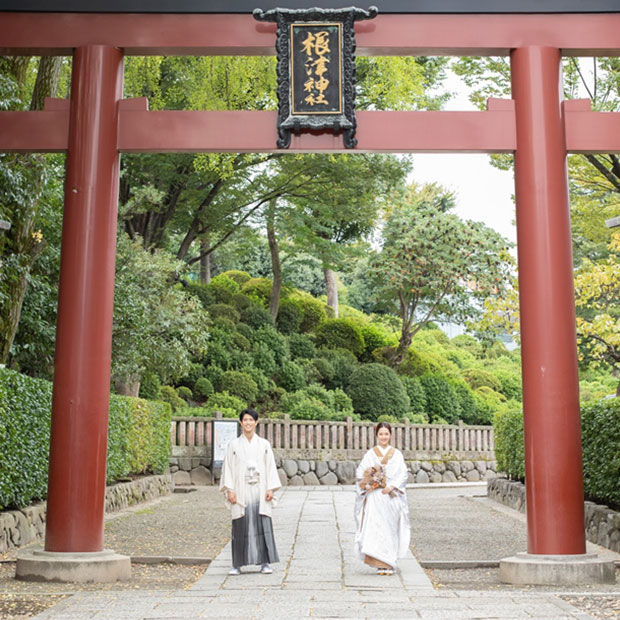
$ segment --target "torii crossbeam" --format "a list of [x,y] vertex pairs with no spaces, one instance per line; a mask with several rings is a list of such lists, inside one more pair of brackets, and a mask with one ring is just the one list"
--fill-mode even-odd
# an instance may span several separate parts
[[[54,0],[2,0],[0,11],[0,54],[73,54],[71,101],[49,100],[41,112],[0,112],[0,151],[67,151],[66,180],[51,441],[46,551],[67,554],[73,552],[97,553],[103,551],[103,523],[119,162],[120,152],[274,152],[277,138],[275,112],[148,111],[146,99],[122,99],[123,55],[274,55],[275,25],[254,22],[251,12],[255,5],[245,0],[213,3],[205,10],[197,0],[135,0],[128,15],[119,2]],[[512,100],[491,100],[484,112],[358,112],[358,152],[514,152],[516,197],[524,405],[529,557],[585,556],[581,446],[571,238],[566,163],[566,153],[620,152],[620,114],[591,112],[588,101],[561,101],[561,56],[620,56],[620,7],[617,0],[592,0],[585,15],[577,1],[550,0],[539,15],[536,2],[423,0],[413,9],[401,0],[379,2],[380,16],[356,26],[358,55],[510,55],[512,78]],[[293,136],[291,152],[331,152],[343,150],[341,138],[326,134]]]

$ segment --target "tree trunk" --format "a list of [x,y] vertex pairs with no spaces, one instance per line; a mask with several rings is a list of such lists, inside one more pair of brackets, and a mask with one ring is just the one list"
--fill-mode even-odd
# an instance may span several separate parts
[[[3,212],[11,223],[11,229],[2,232],[3,238],[0,244],[0,283],[4,297],[0,310],[0,363],[6,363],[17,331],[22,307],[31,268],[45,246],[43,239],[35,229],[35,220],[43,187],[46,161],[43,154],[17,154],[9,157],[13,158],[11,165],[18,169],[22,169],[29,180],[29,185],[24,193],[24,188],[20,188],[21,202],[3,205]],[[30,110],[42,109],[45,97],[56,96],[62,58],[45,56],[40,59],[34,91],[31,100]],[[27,75],[28,58],[11,63],[12,76],[19,84],[22,89]]]
[[394,354],[390,360],[391,366],[395,369],[401,364],[412,342],[412,335],[410,326],[404,323],[401,329],[401,336],[397,347]]
[[280,296],[282,284],[282,277],[281,264],[279,254],[279,249],[276,236],[275,227],[275,200],[270,200],[267,211],[267,234],[272,266],[273,282],[270,298],[269,307],[269,311],[274,321],[276,320],[279,309]]
[[200,282],[205,285],[209,284],[211,280],[211,254],[207,253],[209,248],[209,239],[207,238],[205,239],[201,239],[200,244]]
[[120,379],[115,379],[114,384],[115,389],[118,394],[127,396],[138,397],[139,393],[140,384],[140,380],[134,376],[131,376]]
[[333,313],[333,318],[339,318],[339,305],[337,283],[337,278],[336,273],[331,269],[325,268],[323,269],[327,292],[327,306],[331,308]]

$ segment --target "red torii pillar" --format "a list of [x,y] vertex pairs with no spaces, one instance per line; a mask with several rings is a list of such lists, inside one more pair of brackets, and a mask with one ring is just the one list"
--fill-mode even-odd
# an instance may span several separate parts
[[574,583],[576,575],[582,582],[615,580],[613,566],[586,554],[578,373],[572,251],[565,133],[561,99],[561,54],[559,49],[539,46],[514,49],[511,54],[511,73],[516,125],[515,177],[520,303],[528,541],[528,552],[500,561],[500,578],[511,583]]
[[119,174],[118,133],[118,107],[122,95],[123,53],[114,47],[95,45],[74,49],[69,135],[67,155],[53,399],[45,551],[18,558],[17,577],[28,579],[29,575],[63,581],[105,581],[130,578],[130,558],[104,551],[103,546],[109,396]]

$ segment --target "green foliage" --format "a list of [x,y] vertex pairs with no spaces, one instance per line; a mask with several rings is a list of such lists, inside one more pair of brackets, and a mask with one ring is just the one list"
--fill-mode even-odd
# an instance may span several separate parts
[[312,359],[316,354],[316,348],[311,338],[305,334],[295,333],[290,335],[289,340],[289,347],[291,356],[294,360],[300,358],[307,359]]
[[210,283],[206,285],[204,294],[206,299],[211,300],[211,304],[215,303],[224,304],[231,304],[234,295],[239,292],[239,285],[231,279],[224,276],[218,276],[219,279],[213,278]]
[[467,351],[476,358],[483,358],[483,349],[481,343],[472,336],[467,334],[462,334],[452,338],[451,343],[456,346]]
[[272,353],[277,364],[281,364],[283,361],[288,359],[290,355],[288,347],[288,342],[285,336],[284,336],[272,327],[261,327],[263,328],[256,329],[253,335],[254,343],[258,344],[261,343],[266,345]]
[[398,368],[398,373],[411,377],[419,377],[426,374],[439,373],[441,370],[436,361],[426,354],[418,351],[411,346],[406,353],[402,362]]
[[401,422],[401,419],[400,419],[393,415],[387,414],[382,414],[377,418],[376,422],[386,422],[390,424],[397,424]]
[[331,383],[335,376],[335,369],[333,364],[328,360],[324,358],[315,358],[313,361],[313,365],[319,375],[321,381],[327,385],[331,384]]
[[493,371],[495,376],[501,384],[500,392],[508,399],[522,400],[522,384],[521,377],[518,371],[513,372],[506,370],[499,369]]
[[363,323],[359,325],[364,344],[364,350],[360,358],[361,362],[368,362],[373,361],[373,352],[377,349],[384,347],[393,346],[397,344],[397,339],[393,332],[388,331],[384,326],[374,323]]
[[297,332],[303,319],[304,313],[300,303],[295,299],[283,299],[280,303],[276,323],[281,332],[289,335]]
[[255,303],[250,297],[242,293],[238,293],[232,296],[232,304],[240,313],[251,306]]
[[231,320],[233,323],[237,323],[240,319],[240,313],[234,306],[227,304],[220,303],[216,303],[211,305],[207,308],[209,316],[213,319],[223,318]]
[[237,417],[241,411],[247,407],[248,403],[237,397],[230,394],[226,391],[217,392],[210,396],[206,404],[203,408],[205,416],[213,416],[216,412],[221,412],[224,417]]
[[271,377],[275,372],[277,366],[274,353],[268,343],[259,341],[254,343],[251,355],[252,355],[253,365],[264,373],[267,377]]
[[361,356],[365,348],[364,340],[361,329],[356,321],[349,319],[327,319],[315,329],[317,345],[332,348],[343,348],[349,350],[357,357]]
[[384,414],[393,415],[399,418],[404,417],[410,408],[410,402],[404,387],[397,374],[391,368],[378,364],[372,363],[359,366],[351,375],[347,391],[352,400],[354,409],[358,413],[365,419],[376,420],[379,416]]
[[237,283],[240,287],[244,285],[247,281],[251,279],[251,276],[248,272],[239,270],[228,270],[219,275],[230,279]]
[[206,399],[210,397],[214,390],[212,383],[205,377],[199,377],[194,385],[193,392],[194,397],[200,399]]
[[[322,386],[315,384],[303,389],[285,393],[280,400],[280,407],[284,413],[288,413],[293,419],[342,420],[354,415],[351,399],[341,390],[327,390]],[[312,417],[314,415],[321,417]]]
[[[49,382],[28,377],[0,367],[0,444],[3,448],[0,452],[0,509],[25,506],[46,496],[47,486],[51,412],[52,386]],[[161,473],[168,464],[170,450],[169,441],[171,410],[168,404],[121,396],[111,395],[109,413],[107,465],[107,480],[111,481],[132,473],[154,472]]]
[[485,406],[484,402],[480,400],[465,381],[453,381],[452,385],[459,401],[460,409],[460,419],[465,423],[474,425],[481,424],[487,424],[491,422],[490,409]]
[[191,399],[193,395],[192,394],[192,390],[189,388],[185,386],[181,386],[177,388],[177,393],[179,397],[185,401],[187,401]]
[[185,406],[185,402],[178,394],[174,387],[165,385],[160,388],[160,400],[167,403],[171,406],[173,412],[175,412],[179,409]]
[[148,373],[142,377],[139,390],[139,396],[144,399],[151,400],[159,400],[160,396],[161,382],[158,375],[153,373]]
[[515,410],[505,410],[496,412],[493,419],[495,438],[495,454],[499,470],[505,473],[509,478],[524,481],[525,477],[523,424],[523,415],[521,411]]
[[199,283],[190,282],[186,284],[185,289],[188,294],[198,299],[205,310],[211,305],[216,303],[215,295],[207,286]]
[[404,386],[410,401],[410,411],[414,414],[425,414],[427,405],[426,396],[424,389],[418,377],[401,376],[400,379]]
[[327,319],[327,312],[325,304],[309,295],[297,295],[293,298],[300,306],[303,312],[303,318],[299,328],[301,332],[308,332],[312,331],[320,324]]
[[454,423],[461,417],[461,409],[458,395],[450,381],[441,375],[430,374],[426,374],[420,377],[420,381],[424,389],[427,400],[427,413],[434,424],[439,417],[450,423]]
[[305,384],[305,374],[302,367],[297,363],[290,361],[284,361],[277,370],[275,379],[277,384],[278,385],[287,391],[295,391],[301,389]]
[[[333,375],[331,379],[327,379],[327,375],[324,381],[327,388],[334,389],[339,388],[346,389],[352,374],[358,367],[358,363],[354,354],[349,350],[340,348],[334,349],[323,349],[319,351],[320,357],[328,362],[333,370]],[[329,367],[319,366],[315,363],[320,372],[329,371]]]
[[584,488],[589,499],[600,502],[620,508],[620,490],[618,483],[620,476],[620,397],[602,399],[602,400],[584,405],[581,411],[583,459],[584,465]]
[[232,371],[226,371],[221,375],[218,387],[218,391],[225,391],[232,395],[237,397],[246,402],[252,404],[256,401],[258,393],[258,386],[251,376],[244,372]]
[[269,312],[266,309],[254,304],[241,310],[241,321],[250,327],[255,330],[265,327],[273,326],[273,320]]
[[264,307],[268,307],[272,286],[272,281],[267,278],[251,278],[242,285],[241,292],[253,299]]
[[464,378],[473,390],[484,386],[488,387],[497,392],[501,392],[503,387],[501,382],[493,373],[477,368],[472,368],[464,370],[463,375]]

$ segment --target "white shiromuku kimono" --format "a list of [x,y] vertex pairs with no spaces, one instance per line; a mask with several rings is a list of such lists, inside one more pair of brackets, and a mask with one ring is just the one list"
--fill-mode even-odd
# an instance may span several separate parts
[[391,495],[382,493],[381,488],[364,493],[359,484],[368,468],[381,466],[381,461],[391,447],[383,448],[376,446],[382,457],[377,456],[374,448],[367,452],[356,470],[357,494],[355,509],[356,525],[355,550],[359,559],[363,560],[369,556],[392,567],[396,567],[397,559],[406,555],[410,542],[409,512],[405,490],[408,474],[402,453],[396,449],[384,467],[386,480],[386,487],[393,486],[395,490]]
[[[271,518],[272,506],[276,499],[269,502],[265,500],[266,490],[275,490],[281,486],[271,446],[268,441],[254,434],[250,442],[243,434],[228,444],[222,470],[220,489],[225,493],[226,503],[232,514],[232,565],[238,569],[242,566],[266,564],[279,561],[274,539]],[[227,490],[235,491],[237,504],[228,503]]]

